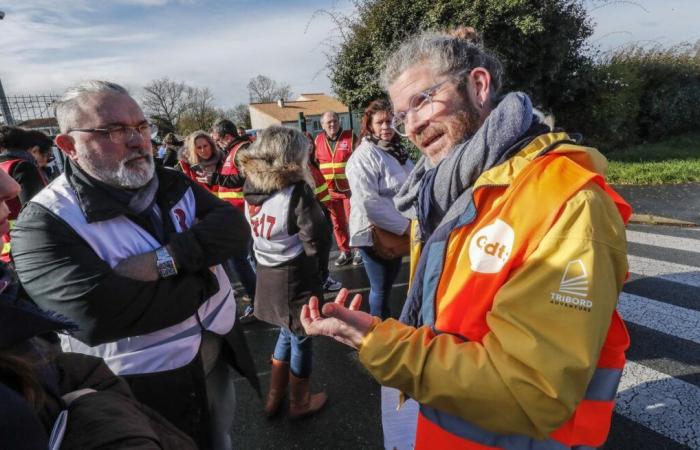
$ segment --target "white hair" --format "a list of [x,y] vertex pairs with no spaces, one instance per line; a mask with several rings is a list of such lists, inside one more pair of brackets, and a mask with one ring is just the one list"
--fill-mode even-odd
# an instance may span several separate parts
[[94,94],[107,93],[129,95],[128,91],[121,86],[113,82],[97,80],[88,80],[66,90],[64,94],[55,104],[54,109],[59,128],[62,133],[66,133],[69,129],[75,127],[76,116],[81,111],[81,102],[85,96]]

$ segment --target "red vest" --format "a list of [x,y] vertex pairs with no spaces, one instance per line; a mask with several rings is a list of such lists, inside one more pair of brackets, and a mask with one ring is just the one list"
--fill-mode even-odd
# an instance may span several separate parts
[[[435,293],[432,310],[435,331],[465,337],[468,341],[480,342],[490,330],[487,320],[495,296],[509,278],[538,246],[542,237],[557,219],[559,212],[568,199],[590,182],[598,184],[614,201],[625,223],[631,214],[630,206],[607,185],[601,176],[584,168],[567,157],[552,152],[531,162],[509,186],[483,186],[474,189],[474,202],[479,213],[474,222],[451,229],[436,288],[424,287]],[[568,421],[552,433],[549,440],[537,441],[526,436],[503,435],[485,430],[466,420],[425,405],[420,406],[415,449],[449,449],[494,450],[506,447],[516,449],[542,448],[563,449],[577,446],[598,447],[607,439],[613,411],[615,395],[625,361],[625,351],[629,345],[629,336],[620,315],[614,311],[596,368],[583,400],[579,403]],[[479,254],[471,255],[472,248],[481,249],[491,257],[486,259],[488,265],[500,254],[496,247],[499,242],[489,243],[484,230],[490,227],[508,228],[516,238],[504,252],[503,265],[496,270],[488,266],[480,267]],[[464,249],[470,249],[470,259],[466,260]],[[511,235],[499,229],[501,236]],[[422,252],[430,251],[429,245]]]
[[349,194],[350,187],[345,174],[345,167],[348,160],[352,153],[353,147],[353,135],[351,130],[345,130],[340,135],[333,150],[332,150],[325,131],[316,136],[315,142],[316,156],[321,171],[326,181],[329,191],[334,194]]
[[308,166],[314,180],[315,185],[314,192],[317,198],[321,203],[325,205],[331,199],[326,180],[320,170],[314,163],[308,162]]
[[[232,188],[228,188],[221,186],[213,186],[212,191],[220,198],[230,203],[234,206],[243,210],[245,205],[242,187]],[[241,141],[232,146],[225,160],[220,172],[221,175],[239,175],[239,170],[235,163],[235,157],[240,148],[251,143],[248,141]]]
[[[14,227],[14,223],[18,216],[22,206],[18,197],[11,198],[5,202],[9,210],[8,221],[10,230]],[[0,255],[0,260],[8,263],[12,260],[10,255],[11,249],[10,236],[9,232],[2,234],[2,242],[3,246]],[[0,169],[9,174],[11,174],[14,167],[17,163],[25,161],[21,159],[15,159],[9,160],[0,163]],[[36,168],[45,185],[47,185],[46,178],[40,169]]]

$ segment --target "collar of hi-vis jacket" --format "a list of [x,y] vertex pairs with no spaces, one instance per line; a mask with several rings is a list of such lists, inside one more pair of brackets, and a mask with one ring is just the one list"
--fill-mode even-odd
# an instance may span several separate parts
[[[442,258],[427,258],[428,253],[444,254],[450,233],[458,228],[472,223],[478,214],[473,200],[459,198],[454,205],[467,205],[465,209],[454,218],[440,224],[423,246],[412,280],[407,300],[404,306],[400,319],[404,323],[417,327],[427,324],[435,324],[433,304],[436,289],[425,289],[426,285],[436,288],[441,274]],[[541,135],[535,138],[519,152],[501,164],[485,172],[477,179],[471,192],[487,186],[495,186],[507,188],[520,173],[525,168],[537,158],[550,153],[564,154],[592,172],[603,173],[607,165],[605,158],[595,149],[576,146],[568,134],[559,132]],[[573,144],[560,149],[556,148],[563,144]]]

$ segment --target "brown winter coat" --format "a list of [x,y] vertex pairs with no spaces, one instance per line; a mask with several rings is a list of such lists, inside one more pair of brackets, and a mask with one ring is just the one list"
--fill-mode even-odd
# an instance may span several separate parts
[[257,158],[254,152],[247,152],[241,156],[241,164],[247,177],[243,190],[247,205],[259,206],[278,191],[290,185],[294,184],[287,221],[287,228],[290,234],[297,233],[305,250],[293,260],[274,267],[258,264],[255,303],[255,316],[261,320],[289,329],[296,335],[301,336],[305,335],[299,319],[302,306],[307,303],[311,296],[323,297],[322,281],[320,276],[319,255],[327,251],[331,243],[330,236],[322,208],[306,180],[309,175],[303,168],[295,164],[287,164],[278,168],[265,159]]

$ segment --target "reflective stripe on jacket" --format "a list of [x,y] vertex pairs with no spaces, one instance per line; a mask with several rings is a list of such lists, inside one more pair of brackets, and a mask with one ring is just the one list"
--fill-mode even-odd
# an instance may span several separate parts
[[324,205],[331,200],[330,194],[328,190],[328,186],[326,181],[323,175],[320,170],[316,165],[309,161],[308,166],[314,181],[314,193],[317,199]]
[[316,157],[321,171],[327,183],[329,191],[337,193],[347,193],[351,190],[346,178],[345,167],[347,162],[352,153],[353,147],[353,138],[352,130],[343,130],[336,142],[335,147],[332,149],[325,132],[320,133],[316,136],[315,141]]
[[603,158],[594,150],[566,144],[539,158],[540,151],[567,136],[553,134],[540,137],[509,161],[481,175],[474,188],[474,206],[452,222],[440,226],[425,243],[411,289],[421,293],[421,327],[415,329],[391,320],[376,324],[360,346],[360,359],[380,383],[401,389],[421,403],[416,448],[517,449],[561,449],[601,446],[608,434],[617,386],[621,375],[629,340],[624,324],[613,308],[627,271],[623,225],[632,210],[596,173]]
[[[219,197],[219,198],[228,202],[234,206],[242,210],[244,209],[245,202],[242,190],[242,187],[230,188],[216,185],[211,187],[212,192]],[[225,160],[220,172],[221,175],[235,175],[239,174],[239,170],[235,162],[235,158],[238,151],[245,145],[251,144],[248,140],[235,143],[230,150]]]

